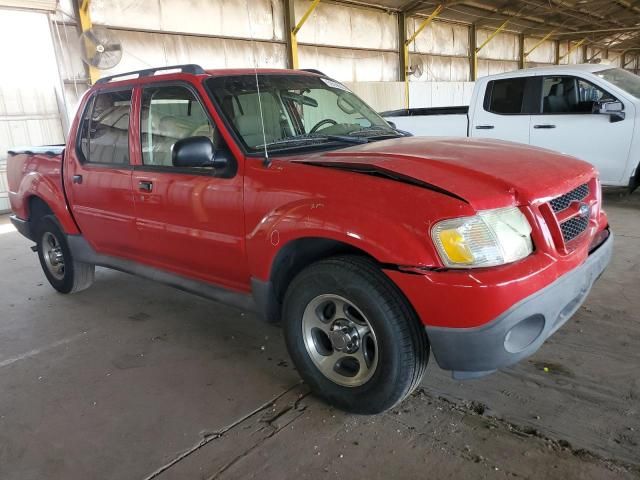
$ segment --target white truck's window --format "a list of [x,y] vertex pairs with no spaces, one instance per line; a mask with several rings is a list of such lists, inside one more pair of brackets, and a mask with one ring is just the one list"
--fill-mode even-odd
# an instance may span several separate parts
[[557,77],[545,77],[543,83],[542,96],[543,94],[543,114],[589,114],[593,113],[595,104],[599,102],[614,99],[611,95],[586,80],[567,76],[561,76]]
[[527,81],[526,77],[508,79],[491,81],[487,86],[485,102],[485,110],[493,113],[502,114],[518,114],[523,113],[523,103],[525,95],[525,89]]
[[131,90],[99,93],[91,99],[84,116],[80,129],[80,152],[83,157],[82,161],[90,163],[124,165],[129,163],[129,123],[131,103]]
[[215,129],[200,102],[190,90],[181,86],[163,86],[144,89],[142,98],[141,111],[141,139],[142,159],[143,165],[162,166],[173,166],[172,159],[172,148],[176,141],[193,136],[205,136],[214,141]]
[[640,77],[628,71],[618,68],[614,68],[594,73],[595,75],[625,91],[637,98],[640,99]]

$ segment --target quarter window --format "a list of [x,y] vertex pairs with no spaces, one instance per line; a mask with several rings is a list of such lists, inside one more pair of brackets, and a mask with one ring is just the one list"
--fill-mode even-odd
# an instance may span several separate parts
[[205,136],[209,138],[215,143],[215,129],[200,102],[190,90],[181,86],[164,86],[160,87],[148,88],[143,91],[141,111],[141,136],[142,160],[144,165],[173,167],[172,158],[172,149],[175,142],[182,139],[195,136]]
[[80,129],[80,152],[84,162],[101,164],[128,165],[129,161],[129,124],[131,104],[131,90],[123,91],[98,93],[90,101],[85,112]]

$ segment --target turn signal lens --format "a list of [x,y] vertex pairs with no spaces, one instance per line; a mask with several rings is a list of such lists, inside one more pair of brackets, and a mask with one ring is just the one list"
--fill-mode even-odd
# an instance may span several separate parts
[[451,261],[456,263],[463,264],[473,263],[474,259],[473,254],[465,242],[463,235],[457,229],[451,229],[447,230],[444,230],[439,233],[439,237],[443,248]]
[[516,261],[529,255],[533,250],[531,238],[531,228],[524,214],[517,207],[510,207],[501,209],[482,211],[472,217],[466,217],[441,221],[432,228],[432,238],[444,264],[450,268],[467,268],[496,266]]

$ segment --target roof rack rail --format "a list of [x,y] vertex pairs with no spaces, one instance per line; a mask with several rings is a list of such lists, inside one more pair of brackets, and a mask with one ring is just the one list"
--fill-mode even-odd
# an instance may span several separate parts
[[154,75],[158,72],[166,70],[179,70],[184,73],[195,74],[206,74],[206,71],[200,66],[196,64],[185,64],[181,65],[177,65],[154,68],[133,71],[105,77],[101,78],[94,83],[97,84],[104,84],[121,77],[136,75],[140,78]]
[[300,69],[300,71],[301,71],[318,74],[323,76],[327,76],[322,71],[315,69]]

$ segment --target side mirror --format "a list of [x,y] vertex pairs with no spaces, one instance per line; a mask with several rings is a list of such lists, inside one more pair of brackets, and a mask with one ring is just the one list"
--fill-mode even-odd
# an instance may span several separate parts
[[228,155],[216,155],[216,150],[210,138],[203,136],[196,136],[182,139],[178,141],[173,145],[172,152],[172,162],[174,167],[211,167],[215,169],[221,169],[226,167],[230,161]]
[[610,122],[616,122],[621,121],[625,119],[624,105],[619,101],[606,101],[600,102],[595,105],[596,114],[597,113],[611,116],[610,117]]

